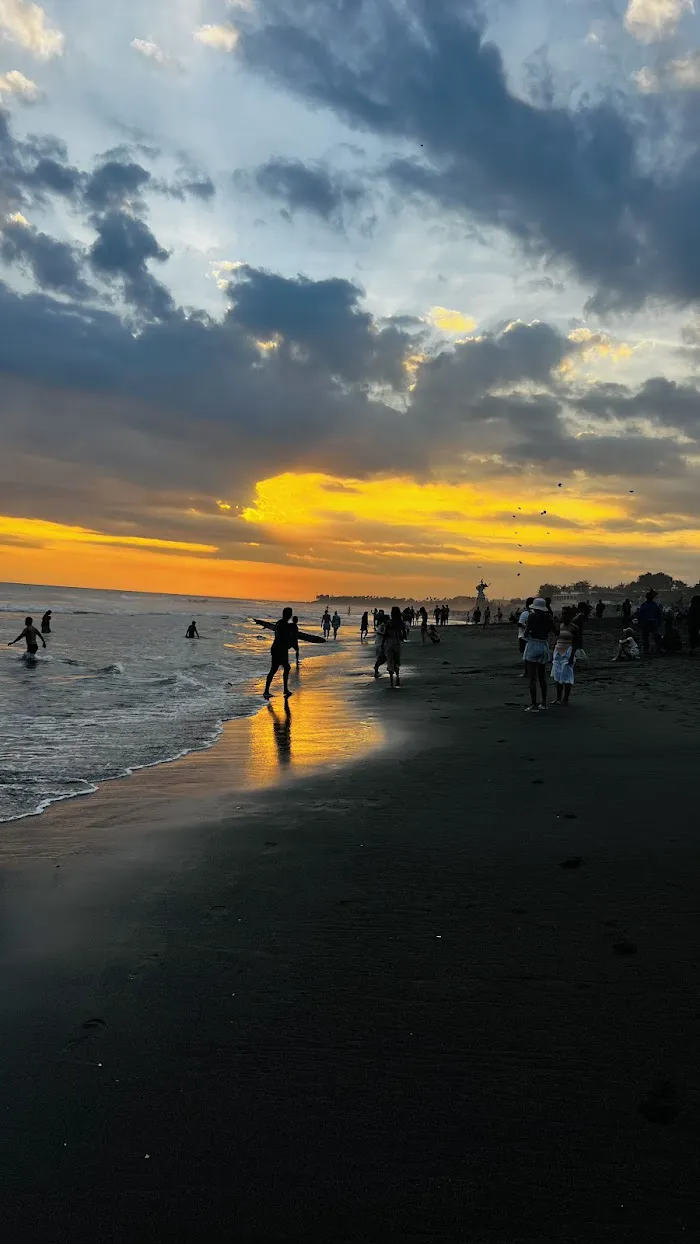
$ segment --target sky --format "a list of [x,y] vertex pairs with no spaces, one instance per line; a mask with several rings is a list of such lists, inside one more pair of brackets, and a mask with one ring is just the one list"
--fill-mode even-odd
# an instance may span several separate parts
[[0,1],[0,580],[221,596],[308,599],[318,594],[470,595],[482,575],[496,597],[525,596],[544,582],[625,582],[645,570],[665,570],[693,585],[700,579],[700,21],[691,0],[132,0],[108,7],[86,0]]

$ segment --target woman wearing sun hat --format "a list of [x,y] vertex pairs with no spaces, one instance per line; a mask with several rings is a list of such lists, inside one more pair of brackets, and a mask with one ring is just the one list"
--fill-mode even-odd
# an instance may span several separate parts
[[547,709],[547,690],[546,667],[550,659],[549,634],[556,631],[556,625],[543,598],[535,598],[530,607],[525,632],[525,648],[523,656],[529,685],[531,703],[525,711],[538,711],[537,694],[538,681],[541,694],[541,709]]

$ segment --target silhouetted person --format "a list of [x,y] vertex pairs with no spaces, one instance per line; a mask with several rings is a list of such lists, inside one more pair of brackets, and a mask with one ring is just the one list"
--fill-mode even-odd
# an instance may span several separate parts
[[502,610],[499,605],[496,615],[497,621],[499,625],[501,624],[504,616]]
[[27,655],[33,657],[35,656],[38,650],[38,640],[40,640],[44,648],[46,648],[46,644],[42,634],[33,624],[33,618],[29,616],[25,618],[25,625],[23,629],[16,639],[8,643],[8,646],[13,646],[24,638],[26,645]]
[[598,620],[602,620],[606,609],[605,604],[600,598],[595,609],[595,615]]
[[44,614],[41,621],[41,634],[51,634],[51,623],[52,611],[48,609]]
[[360,629],[360,637],[362,643],[368,635],[369,625],[369,616],[367,611],[362,614]]
[[267,677],[264,694],[264,698],[270,699],[270,686],[275,675],[281,667],[283,671],[283,680],[284,696],[287,700],[292,694],[288,688],[288,680],[290,671],[289,650],[293,645],[294,639],[294,631],[291,619],[293,612],[290,607],[285,607],[281,618],[275,625],[273,642],[271,648],[271,666]]
[[687,620],[691,657],[700,645],[700,596],[697,595],[692,597],[688,611]]
[[490,625],[491,613],[490,607],[488,604],[484,613],[484,620],[483,625],[486,626]]
[[547,607],[547,610],[551,617],[554,616],[551,603],[552,599],[551,597],[545,597],[545,603]]
[[331,620],[333,631],[333,636],[334,640],[337,640],[338,631],[341,625],[341,618],[339,614],[336,609]]
[[628,628],[632,615],[632,605],[630,599],[626,599],[622,604],[621,612],[623,624]]
[[474,610],[472,618],[473,624],[478,626],[481,622],[481,618],[482,616],[480,608],[478,607]]
[[291,632],[292,643],[290,645],[293,649],[295,653],[297,670],[298,669],[300,660],[299,655],[299,637],[298,616],[294,615],[292,619]]
[[420,620],[421,641],[424,645],[428,632],[428,615],[424,606],[421,606],[418,612],[418,616]]
[[549,634],[557,629],[553,617],[549,614],[544,598],[535,598],[529,611],[525,632],[526,644],[524,654],[524,658],[529,685],[531,703],[525,711],[538,711],[537,688],[539,682],[541,698],[541,709],[547,709],[547,686],[546,669],[549,658]]
[[680,633],[677,629],[675,623],[674,618],[672,613],[668,613],[665,619],[662,640],[662,646],[664,653],[671,655],[682,651],[682,639]]
[[186,634],[186,638],[191,639],[198,638],[200,637],[197,628],[196,622],[197,621],[193,620],[187,629]]
[[653,589],[647,593],[644,603],[639,607],[638,618],[642,631],[642,645],[644,653],[650,653],[650,639],[653,638],[656,652],[660,653],[662,649],[662,637],[659,631],[663,616],[662,611],[655,598],[657,594]]
[[321,623],[324,636],[327,640],[330,635],[332,624],[330,613],[327,608],[322,616]]

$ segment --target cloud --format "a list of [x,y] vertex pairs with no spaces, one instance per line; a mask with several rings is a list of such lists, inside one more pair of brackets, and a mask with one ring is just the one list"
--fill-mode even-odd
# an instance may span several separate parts
[[634,116],[624,101],[614,95],[585,96],[573,107],[552,100],[534,104],[512,92],[499,50],[487,40],[475,4],[453,0],[407,0],[403,7],[310,1],[301,7],[292,0],[267,0],[268,22],[241,34],[241,52],[248,65],[317,108],[327,106],[353,127],[370,131],[394,145],[399,139],[407,153],[387,162],[386,175],[404,200],[426,203],[459,220],[509,232],[529,259],[537,256],[572,269],[594,292],[591,302],[595,310],[637,308],[654,295],[683,305],[700,297],[700,218],[696,169],[700,153],[699,131],[692,111],[675,118],[674,127],[655,105]]
[[629,0],[624,20],[625,26],[632,35],[643,42],[650,43],[665,39],[673,35],[684,15],[694,11],[693,0]]
[[655,71],[646,66],[635,72],[632,76],[640,92],[644,94],[656,94],[663,91],[676,90],[697,91],[700,87],[700,52],[695,51],[682,58],[662,63]]
[[89,178],[85,187],[84,197],[89,207],[94,210],[101,211],[121,206],[127,201],[140,198],[140,191],[151,181],[151,174],[142,166],[132,162],[125,163],[118,161],[110,160],[98,167]]
[[149,60],[159,68],[166,71],[180,74],[184,73],[184,67],[181,61],[164,50],[153,41],[134,38],[130,44],[131,48],[145,58]]
[[113,210],[106,213],[97,224],[97,237],[90,250],[90,261],[96,272],[103,277],[122,280],[125,299],[147,317],[157,319],[166,319],[174,313],[174,303],[168,290],[152,276],[146,265],[151,259],[163,264],[169,257],[169,252],[160,246],[152,232],[143,221],[118,210]]
[[435,305],[428,314],[428,321],[443,332],[456,334],[473,332],[478,322],[469,316],[465,316],[460,312]]
[[46,60],[62,54],[64,45],[64,36],[59,30],[49,26],[44,11],[39,5],[28,0],[0,0],[0,31],[4,37],[24,48],[39,59]]
[[29,226],[23,217],[17,216],[3,225],[0,240],[0,253],[6,263],[14,263],[23,268],[30,270],[39,288],[56,292],[80,299],[87,297],[92,292],[82,275],[83,256],[79,250],[67,243],[61,242]]
[[238,44],[240,35],[236,28],[230,25],[220,25],[206,24],[195,31],[194,36],[200,43],[217,50],[228,52],[233,52]]
[[13,70],[0,76],[0,99],[7,96],[13,97],[26,104],[32,104],[38,102],[42,97],[42,92],[36,83],[17,70]]
[[265,194],[282,202],[290,214],[303,210],[315,215],[328,222],[332,220],[340,221],[344,206],[355,207],[364,197],[363,189],[341,173],[332,173],[325,164],[308,165],[300,161],[275,157],[257,169],[254,176],[258,188]]

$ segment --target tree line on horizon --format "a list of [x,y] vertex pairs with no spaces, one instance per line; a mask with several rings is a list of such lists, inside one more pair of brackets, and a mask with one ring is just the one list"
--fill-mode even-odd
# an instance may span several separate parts
[[540,584],[539,595],[553,597],[560,594],[569,594],[578,595],[582,597],[610,592],[640,595],[652,590],[659,592],[679,592],[688,591],[700,594],[700,582],[693,587],[683,581],[663,572],[644,572],[631,582],[621,583],[614,586],[594,584],[587,580],[583,580],[561,585],[549,583]]

